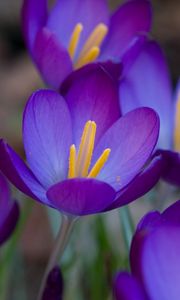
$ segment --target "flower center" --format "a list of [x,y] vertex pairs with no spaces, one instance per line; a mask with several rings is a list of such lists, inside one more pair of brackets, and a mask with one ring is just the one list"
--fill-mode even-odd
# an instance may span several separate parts
[[176,105],[175,123],[174,136],[174,149],[179,152],[180,150],[180,94],[179,92],[178,99]]
[[90,171],[89,170],[90,165],[94,148],[95,137],[96,133],[96,123],[93,121],[88,120],[85,124],[81,138],[80,147],[79,145],[78,153],[76,153],[76,148],[74,144],[70,146],[69,163],[68,178],[82,177],[93,178],[97,176],[98,175],[108,159],[111,150],[108,148],[105,149]]
[[[81,67],[84,65],[94,61],[99,55],[100,53],[100,47],[106,36],[108,31],[108,27],[104,24],[103,23],[99,23],[94,29],[89,36],[85,42],[85,43],[74,65],[76,69]],[[68,51],[72,60],[73,60],[77,49],[81,34],[83,30],[83,26],[82,23],[78,23],[75,27],[72,33],[69,44]]]

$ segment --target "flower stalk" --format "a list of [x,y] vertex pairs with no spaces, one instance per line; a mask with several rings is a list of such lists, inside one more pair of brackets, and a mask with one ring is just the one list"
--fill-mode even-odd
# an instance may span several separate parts
[[128,206],[123,206],[119,211],[120,218],[121,222],[123,236],[126,248],[129,251],[133,234],[134,230],[134,226],[130,211]]
[[40,289],[37,300],[41,300],[44,288],[46,283],[47,277],[49,273],[58,263],[63,254],[69,239],[71,233],[73,228],[74,223],[76,219],[72,217],[70,217],[66,215],[62,215],[62,221],[60,227],[59,232],[57,236],[53,250],[46,268],[42,281]]

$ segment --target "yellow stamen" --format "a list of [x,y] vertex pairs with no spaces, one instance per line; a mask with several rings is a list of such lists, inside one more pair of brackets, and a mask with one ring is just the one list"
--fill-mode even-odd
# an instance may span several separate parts
[[91,163],[92,156],[94,148],[95,139],[96,131],[96,123],[93,121],[87,121],[84,127],[83,134],[82,132],[81,140],[78,153],[76,155],[76,148],[74,144],[70,147],[69,163],[68,178],[81,177],[87,177],[89,178],[96,177],[102,169],[108,158],[111,150],[109,148],[105,149],[101,156],[100,157],[96,162],[94,166],[91,170],[89,174],[88,173],[89,168]]
[[112,150],[108,148],[106,149],[105,149],[99,159],[98,159],[93,167],[87,177],[89,178],[96,177],[100,172],[103,167],[108,159],[109,155],[111,151]]
[[[108,31],[108,27],[104,24],[100,22],[94,29],[87,39],[75,63],[75,67],[76,69],[81,67],[84,65],[94,61],[99,55],[100,53],[100,47],[106,36]],[[83,25],[79,22],[75,27],[71,36],[68,49],[71,59],[74,59],[78,45],[80,39],[81,33],[83,29]]]
[[178,99],[176,104],[176,108],[175,123],[174,138],[174,146],[175,150],[179,152],[180,150],[180,95],[179,93]]
[[68,50],[69,53],[72,59],[73,59],[78,45],[81,33],[83,29],[83,25],[80,23],[78,23],[75,27],[70,39]]
[[72,146],[71,144],[70,150],[69,161],[69,165],[68,178],[74,178],[76,175],[76,150],[74,143]]
[[77,163],[76,168],[77,176],[84,177],[86,177],[88,172],[94,147],[95,136],[96,132],[96,123],[92,121],[88,121],[85,126],[83,132],[80,145],[77,159]]
[[86,64],[90,63],[96,60],[97,57],[99,56],[100,50],[98,47],[94,47],[90,49],[89,52],[86,53],[86,55],[78,59],[76,63],[75,64],[75,69],[79,68]]
[[81,138],[80,146],[79,147],[77,160],[76,165],[76,170],[80,171],[79,170],[82,163],[83,154],[82,156],[82,154],[85,147],[87,135],[88,133],[89,127],[91,123],[91,121],[87,121],[84,127],[84,128]]
[[80,58],[84,56],[91,48],[96,47],[100,48],[101,45],[104,39],[107,34],[108,30],[108,28],[105,24],[101,23],[97,25],[86,41],[82,50],[79,56]]

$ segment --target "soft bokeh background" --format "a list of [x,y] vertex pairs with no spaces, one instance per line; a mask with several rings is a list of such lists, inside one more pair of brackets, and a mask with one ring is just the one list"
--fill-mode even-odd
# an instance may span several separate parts
[[[89,299],[98,300],[107,298],[107,291],[111,283],[113,271],[126,262],[122,262],[120,258],[125,249],[121,236],[119,215],[117,211],[100,217],[91,217],[80,220],[75,229],[69,246],[63,260],[63,269],[66,280],[66,285],[67,289],[65,299]],[[43,86],[43,84],[25,49],[21,33],[20,22],[20,16],[21,0],[0,0],[0,122],[0,136],[6,139],[16,150],[19,154],[24,155],[21,138],[21,126],[22,112],[25,102],[32,91]],[[20,194],[15,191],[16,197],[21,198],[21,203],[28,203],[28,208],[25,208],[28,216],[28,220],[23,224],[23,235],[18,244],[18,248],[10,241],[1,251],[0,258],[8,249],[13,247],[13,258],[11,261],[11,267],[5,272],[0,270],[0,276],[6,277],[1,288],[7,286],[8,293],[4,299],[12,300],[16,299],[20,300],[25,299],[31,300],[35,298],[40,283],[40,279],[53,244],[53,236],[58,229],[59,215],[52,212],[48,214],[46,209],[36,203],[31,207],[31,200],[25,198]],[[152,35],[161,45],[164,49],[172,76],[173,85],[175,85],[180,72],[180,0],[153,0],[154,16]],[[152,203],[142,200],[132,204],[131,203],[130,208],[133,214],[136,223],[142,214],[152,207]],[[161,199],[167,198],[167,187],[161,185]],[[121,1],[111,0],[110,5],[114,9]],[[172,190],[168,188],[168,195]],[[0,294],[0,299],[3,300],[3,296]],[[49,219],[53,220],[50,225]],[[24,208],[22,204],[22,212]]]

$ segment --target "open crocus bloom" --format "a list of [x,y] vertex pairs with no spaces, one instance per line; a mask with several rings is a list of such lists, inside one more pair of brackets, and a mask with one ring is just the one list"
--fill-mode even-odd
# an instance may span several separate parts
[[167,209],[161,214],[158,212],[152,212],[147,214],[141,221],[138,226],[132,242],[130,256],[130,260],[132,275],[125,272],[119,273],[116,278],[114,285],[115,299],[118,300],[135,300],[133,299],[142,300],[161,300],[159,299],[168,300],[176,300],[180,299],[180,287],[179,283],[180,277],[180,272],[179,268],[180,262],[179,250],[180,246],[180,200]]
[[7,181],[2,174],[1,172],[0,174],[0,245],[6,241],[12,233],[15,227],[18,220],[19,214],[19,207],[17,203],[17,202],[12,200],[10,194],[10,190]]
[[77,215],[86,215],[112,209],[130,202],[148,191],[159,177],[159,160],[152,161],[145,173],[143,169],[149,159],[157,141],[159,129],[159,118],[153,110],[148,108],[141,108],[133,111],[121,118],[118,95],[118,85],[102,68],[95,65],[96,70],[87,67],[78,78],[74,78],[63,96],[51,90],[42,90],[34,93],[28,101],[24,112],[23,123],[23,137],[28,167],[24,163],[10,147],[2,140],[0,146],[0,167],[13,184],[17,186],[20,190],[39,201],[66,213]]
[[130,47],[137,48],[135,45],[141,44],[142,37],[139,36],[140,33],[149,32],[151,25],[151,5],[149,1],[143,0],[128,1],[124,4],[110,17],[106,0],[56,0],[52,9],[48,10],[47,0],[24,0],[22,11],[22,24],[25,40],[30,53],[40,72],[46,82],[54,88],[58,88],[63,80],[71,71],[91,62],[97,60],[104,61],[108,59],[119,61]]
[[158,144],[158,148],[164,151],[159,151],[158,154],[161,153],[166,165],[164,169],[164,179],[171,183],[180,186],[180,84],[178,84],[174,102],[168,70],[164,56],[159,46],[154,41],[150,41],[145,43],[138,55],[135,62],[133,63],[124,77],[121,81],[119,86],[120,94],[120,104],[122,113],[126,113],[138,107],[145,106],[153,108],[158,114],[160,118],[160,134]]

